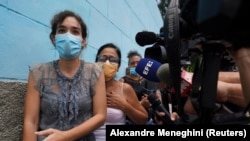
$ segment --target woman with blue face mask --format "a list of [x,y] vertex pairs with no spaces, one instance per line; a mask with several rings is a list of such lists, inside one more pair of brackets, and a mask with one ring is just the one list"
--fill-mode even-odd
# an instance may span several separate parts
[[[132,86],[132,87],[136,93],[137,97],[141,104],[148,112],[149,119],[147,124],[153,124],[153,122],[151,118],[152,114],[150,107],[151,104],[150,103],[147,98],[147,97],[150,92],[147,88],[152,86],[149,86],[153,84],[149,83],[151,84],[147,83],[150,81],[147,81],[139,75],[138,74],[135,70],[136,67],[138,63],[141,60],[142,56],[135,50],[133,50],[129,52],[127,56],[128,60],[128,66],[126,69],[126,75],[120,78],[120,81],[127,83]],[[131,125],[136,124],[128,117],[126,117],[126,124]],[[156,87],[158,87],[157,85]]]
[[71,11],[65,10],[55,15],[52,20],[51,23],[52,30],[50,34],[50,39],[58,52],[60,57],[56,60],[45,63],[38,63],[33,65],[30,69],[27,91],[25,100],[24,113],[23,136],[23,141],[40,141],[44,140],[49,141],[54,141],[58,140],[63,141],[95,141],[95,137],[92,132],[104,123],[106,116],[106,95],[102,92],[106,90],[104,74],[102,68],[98,65],[94,63],[86,62],[80,59],[81,52],[86,43],[87,32],[87,28],[80,16]]
[[119,80],[127,83],[131,85],[134,89],[137,95],[137,97],[140,101],[142,99],[140,98],[144,95],[145,89],[144,91],[145,84],[145,80],[139,75],[138,74],[135,70],[136,67],[139,61],[141,60],[142,56],[136,51],[130,51],[127,56],[128,60],[128,66],[126,71],[126,75]]

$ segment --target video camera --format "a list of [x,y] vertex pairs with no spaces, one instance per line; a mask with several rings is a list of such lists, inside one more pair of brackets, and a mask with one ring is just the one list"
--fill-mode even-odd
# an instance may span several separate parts
[[[153,59],[163,64],[164,63],[168,63],[167,53],[166,46],[164,39],[164,33],[163,31],[164,27],[162,27],[159,34],[149,31],[142,31],[137,33],[135,39],[137,43],[141,46],[152,45],[152,46],[147,47],[145,50],[144,57]],[[194,49],[196,48],[193,48],[192,49],[194,41],[193,43],[191,40],[186,42],[184,41],[181,42],[180,51],[181,58],[184,60],[188,60],[188,50]]]
[[[146,48],[144,56],[146,58],[151,58],[162,63],[169,63],[170,74],[170,86],[172,86],[176,95],[177,105],[179,105],[179,109],[178,113],[182,116],[183,112],[181,108],[180,93],[180,88],[181,80],[180,76],[182,67],[186,59],[189,58],[192,51],[199,52],[202,56],[202,62],[195,72],[194,71],[193,84],[192,93],[203,93],[199,96],[198,100],[200,123],[207,124],[212,123],[212,113],[215,101],[218,76],[218,72],[220,69],[220,62],[225,49],[230,47],[236,50],[243,47],[250,47],[250,22],[247,18],[250,11],[250,0],[170,0],[164,21],[164,26],[160,29],[160,33],[156,34],[152,32],[141,32],[136,35],[136,41],[141,46],[153,44],[153,46]],[[198,44],[201,47],[197,47]]]
[[197,109],[200,116],[201,123],[211,123],[214,104],[217,90],[218,72],[220,71],[221,59],[225,52],[226,48],[232,48],[236,50],[243,47],[250,47],[250,21],[246,18],[250,12],[250,0],[238,0],[237,2],[233,0],[171,0],[164,21],[164,37],[168,58],[173,85],[175,85],[176,89],[179,89],[179,71],[181,66],[180,59],[181,61],[180,50],[181,42],[188,40],[189,41],[194,41],[194,45],[199,45],[201,50],[202,59],[200,64],[194,72],[193,83],[191,94],[197,101],[199,107],[194,107]]
[[145,52],[144,57],[154,59],[162,63],[167,63],[170,53],[168,53],[168,46],[175,46],[175,48],[178,48],[178,52],[180,59],[187,58],[189,57],[188,51],[192,50],[199,51],[193,45],[199,43],[203,44],[207,42],[214,41],[220,41],[225,46],[231,46],[236,50],[242,47],[246,47],[250,46],[250,22],[247,18],[250,11],[250,1],[248,0],[179,0],[171,0],[168,7],[166,15],[164,21],[164,26],[160,30],[159,34],[151,32],[145,31],[137,33],[136,38],[137,43],[142,46],[154,44],[152,45],[154,46],[146,48]]

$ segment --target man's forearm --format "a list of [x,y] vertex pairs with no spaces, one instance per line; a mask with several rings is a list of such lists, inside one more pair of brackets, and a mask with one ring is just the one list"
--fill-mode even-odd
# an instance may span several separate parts
[[250,70],[250,48],[240,48],[236,53],[234,57],[235,57],[236,64],[239,69],[240,80],[242,87],[243,92],[246,103],[249,103],[250,101]]
[[231,83],[240,83],[240,79],[239,72],[219,72],[218,79],[220,81]]

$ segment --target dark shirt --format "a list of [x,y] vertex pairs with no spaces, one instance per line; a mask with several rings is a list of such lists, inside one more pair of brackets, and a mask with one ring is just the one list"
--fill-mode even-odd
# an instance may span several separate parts
[[130,85],[131,85],[135,92],[137,96],[139,101],[140,101],[142,96],[143,96],[146,91],[145,92],[146,85],[145,81],[146,82],[144,79],[134,80],[126,76],[125,76],[121,78],[125,79],[124,80],[124,82],[129,84]]
[[[127,84],[131,85],[135,92],[139,101],[141,101],[141,99],[144,94],[148,94],[151,93],[152,89],[154,92],[158,87],[159,84],[154,82],[148,81],[142,78],[138,80],[134,80],[126,76],[122,77],[122,78],[124,81],[124,83],[129,83]],[[151,123],[150,119],[152,118],[153,114],[152,108],[150,107],[146,109],[148,113],[149,119],[148,123],[146,124],[154,124],[152,123]],[[135,123],[130,119],[127,117],[126,118],[126,125],[134,125],[137,123]]]

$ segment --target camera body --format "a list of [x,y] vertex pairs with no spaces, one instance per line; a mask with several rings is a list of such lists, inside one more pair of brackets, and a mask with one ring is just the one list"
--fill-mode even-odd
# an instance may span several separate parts
[[[231,47],[235,50],[245,47],[250,47],[250,22],[247,18],[250,11],[250,0],[171,0],[168,7],[164,21],[164,25],[160,30],[160,34],[154,34],[157,35],[162,35],[155,38],[160,40],[150,40],[156,42],[150,47],[146,48],[144,56],[158,61],[162,63],[168,63],[170,71],[170,82],[169,86],[174,89],[174,105],[177,105],[177,112],[181,115],[183,115],[180,93],[181,75],[181,68],[186,65],[190,64],[193,53],[202,55],[203,62],[205,67],[198,68],[203,76],[207,76],[194,82],[202,81],[201,85],[202,89],[201,97],[198,104],[200,107],[202,115],[200,118],[202,124],[211,123],[213,106],[214,106],[217,82],[218,71],[220,70],[219,65],[223,67],[223,71],[228,68],[233,64],[232,59],[225,51],[227,47]],[[227,62],[216,63],[225,58],[231,60],[229,65]],[[204,85],[206,84],[212,84],[210,85]],[[198,74],[194,72],[195,75]]]
[[[211,41],[219,41],[228,45],[236,50],[243,47],[250,47],[250,22],[247,18],[250,11],[250,1],[248,0],[180,0],[172,0],[169,5],[167,11],[164,21],[164,26],[160,30],[159,34],[155,34],[159,37],[152,46],[146,48],[144,56],[146,58],[151,58],[158,61],[162,63],[169,63],[170,58],[176,58],[181,60],[182,65],[189,64],[190,54],[200,52],[202,48],[198,48],[194,45],[200,44],[200,46],[205,43]],[[225,52],[224,54],[228,56]],[[226,64],[221,64],[224,66]]]
[[[181,0],[182,4],[180,8],[181,9],[180,16],[185,23],[185,29],[180,32],[181,36],[184,35],[194,35],[198,33],[202,34],[208,40],[220,40],[225,41],[230,43],[235,50],[236,50],[242,47],[246,47],[250,46],[250,22],[247,18],[250,11],[250,1],[248,0],[201,0]],[[188,29],[190,33],[187,33]]]

